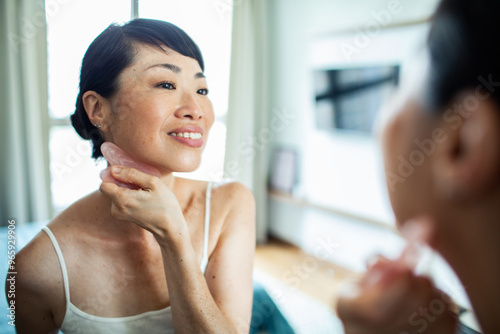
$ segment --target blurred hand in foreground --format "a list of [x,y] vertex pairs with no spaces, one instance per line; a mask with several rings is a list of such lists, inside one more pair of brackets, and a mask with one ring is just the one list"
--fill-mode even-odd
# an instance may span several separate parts
[[399,258],[395,260],[380,258],[373,264],[369,266],[366,274],[357,282],[347,282],[341,290],[337,305],[337,312],[344,325],[346,334],[415,334],[427,333],[453,334],[458,323],[454,312],[456,307],[450,298],[443,292],[435,288],[433,284],[429,278],[414,274],[414,268],[419,258],[419,245],[426,242],[428,234],[424,229],[425,224],[417,222],[410,222],[403,229],[402,233],[409,243]]

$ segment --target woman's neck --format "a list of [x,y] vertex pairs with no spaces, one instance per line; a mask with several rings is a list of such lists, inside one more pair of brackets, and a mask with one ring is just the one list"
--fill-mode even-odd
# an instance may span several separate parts
[[168,172],[170,173],[162,174],[161,179],[163,183],[173,191],[174,190],[177,178],[174,176],[172,172]]
[[498,208],[494,210],[473,210],[467,214],[462,213],[450,219],[446,229],[436,242],[436,248],[450,264],[459,277],[470,299],[484,334],[493,334],[500,333],[500,319],[498,315],[498,307],[500,299],[500,246],[500,213]]

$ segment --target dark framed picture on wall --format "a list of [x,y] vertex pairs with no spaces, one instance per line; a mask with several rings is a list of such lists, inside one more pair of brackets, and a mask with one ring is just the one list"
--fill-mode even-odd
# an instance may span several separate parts
[[357,66],[334,69],[323,69],[314,71],[313,75],[314,81],[316,107],[315,114],[315,124],[318,129],[329,131],[345,130],[368,134],[372,133],[377,113],[383,103],[398,84],[399,79],[400,65]]

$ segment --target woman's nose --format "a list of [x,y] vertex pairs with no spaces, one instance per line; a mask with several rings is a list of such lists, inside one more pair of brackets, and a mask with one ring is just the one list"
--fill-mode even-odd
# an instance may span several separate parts
[[194,94],[185,93],[182,97],[178,108],[175,112],[175,116],[179,118],[183,118],[185,117],[193,119],[198,119],[202,117],[203,113],[199,104]]

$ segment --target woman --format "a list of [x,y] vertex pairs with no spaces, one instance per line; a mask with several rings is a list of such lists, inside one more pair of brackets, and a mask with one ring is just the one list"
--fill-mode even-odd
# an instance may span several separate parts
[[[421,80],[413,82],[409,91],[402,90],[392,105],[393,115],[386,124],[382,137],[385,164],[390,197],[399,227],[405,228],[410,225],[426,232],[421,237],[446,259],[458,275],[468,294],[484,334],[500,334],[499,302],[500,291],[500,158],[500,43],[498,43],[500,2],[488,0],[443,0],[433,19],[427,49],[428,61]],[[357,286],[358,290],[339,299],[338,312],[348,333],[470,333],[469,329],[457,324],[451,301],[443,294],[436,290],[428,279],[414,274],[399,261],[386,261],[375,264]],[[399,156],[407,160],[412,155],[415,162],[413,174],[405,177],[398,173]]]
[[192,171],[199,166],[202,151],[214,120],[212,105],[209,99],[202,56],[196,44],[179,28],[169,23],[155,20],[137,19],[122,26],[111,25],[92,42],[83,58],[76,112],[71,119],[77,133],[93,142],[93,159],[101,157],[100,143],[110,142],[118,146],[134,159],[158,169],[162,177],[151,176],[133,168],[113,166],[112,177],[118,181],[135,185],[137,190],[128,189],[109,182],[103,182],[100,189],[79,200],[51,221],[17,256],[16,306],[18,333],[52,333],[60,329],[66,333],[172,333],[248,333],[252,300],[252,272],[254,248],[254,203],[252,194],[238,182],[212,188],[210,183],[177,178],[171,173]]

